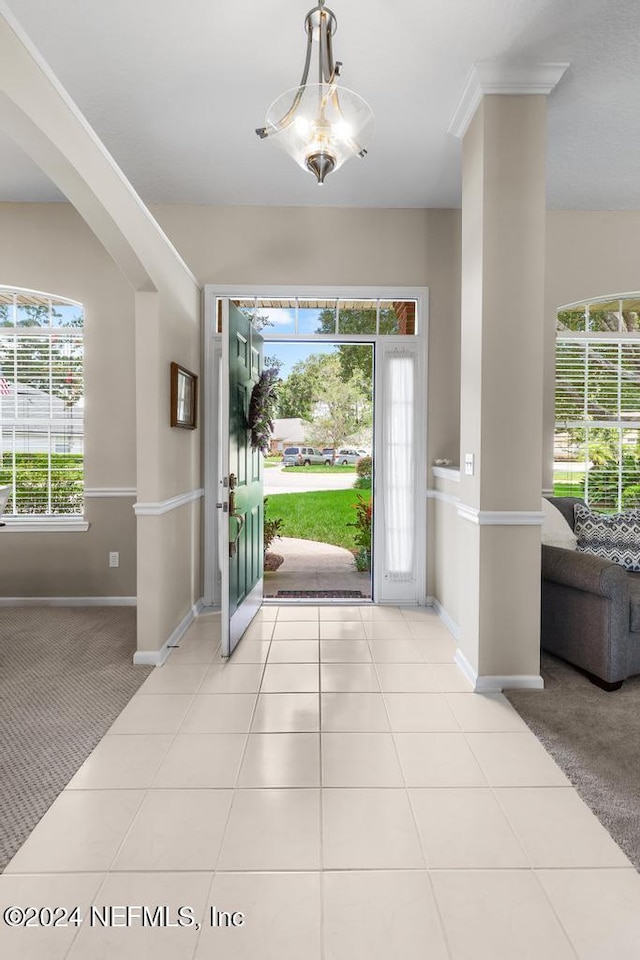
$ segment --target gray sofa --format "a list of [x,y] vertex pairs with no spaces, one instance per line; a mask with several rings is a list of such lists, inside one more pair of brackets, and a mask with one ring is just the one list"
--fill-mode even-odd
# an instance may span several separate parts
[[[622,566],[597,556],[556,547],[542,545],[542,606],[541,647],[583,670],[594,683],[606,690],[617,690],[626,678],[640,672],[640,574],[626,571]],[[585,503],[577,498],[549,498],[549,501],[561,511],[573,529],[574,524],[573,509],[575,503]]]

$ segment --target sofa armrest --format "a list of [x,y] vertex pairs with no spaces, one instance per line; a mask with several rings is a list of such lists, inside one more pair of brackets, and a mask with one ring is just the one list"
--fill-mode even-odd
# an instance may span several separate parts
[[627,571],[621,566],[606,559],[590,554],[547,545],[542,545],[542,578],[558,584],[598,595],[612,600],[628,602],[629,586]]

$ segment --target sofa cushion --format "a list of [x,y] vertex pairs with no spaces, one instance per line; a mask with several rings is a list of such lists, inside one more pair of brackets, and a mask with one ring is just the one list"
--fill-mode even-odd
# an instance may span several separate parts
[[570,525],[559,509],[546,499],[542,497],[542,511],[544,515],[541,531],[542,543],[551,546],[575,550],[577,545],[577,538]]
[[628,570],[640,572],[640,515],[637,511],[626,513],[607,515],[592,513],[589,508],[578,503],[574,507],[575,530],[578,550],[599,556],[621,565]]
[[629,579],[630,609],[630,622],[629,626],[630,632],[636,633],[640,633],[640,574],[629,572]]

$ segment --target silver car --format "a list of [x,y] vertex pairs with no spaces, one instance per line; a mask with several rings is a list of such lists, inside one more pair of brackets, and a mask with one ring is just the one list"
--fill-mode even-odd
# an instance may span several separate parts
[[284,449],[283,454],[283,467],[304,465],[308,466],[312,464],[329,464],[331,461],[324,456],[322,451],[315,448],[303,446],[292,446]]
[[356,464],[361,457],[365,455],[362,451],[355,448],[342,448],[337,450],[334,459],[334,463],[343,465],[352,464],[350,465]]

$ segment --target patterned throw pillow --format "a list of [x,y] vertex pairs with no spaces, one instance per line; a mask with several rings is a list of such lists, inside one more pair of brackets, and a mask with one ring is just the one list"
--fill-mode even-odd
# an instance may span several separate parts
[[577,537],[577,551],[587,552],[605,558],[621,565],[628,570],[640,572],[640,513],[636,511],[611,515],[594,514],[583,504],[574,504],[574,531]]

